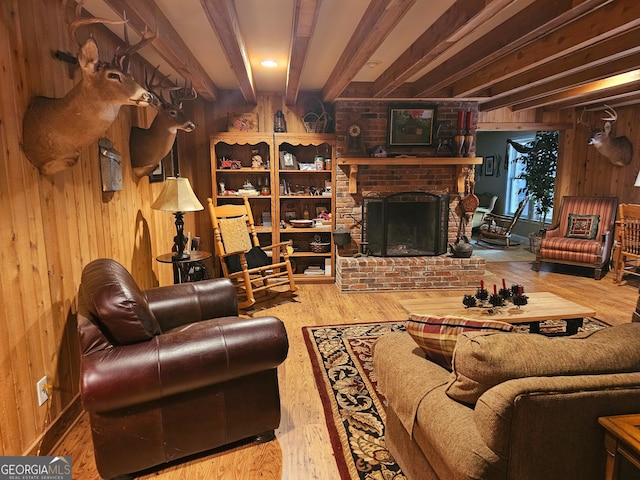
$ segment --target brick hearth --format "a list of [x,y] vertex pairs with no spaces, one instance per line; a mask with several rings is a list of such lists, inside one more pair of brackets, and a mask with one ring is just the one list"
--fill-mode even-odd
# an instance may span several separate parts
[[461,288],[477,286],[484,277],[485,259],[475,255],[470,258],[456,258],[448,255],[421,257],[370,257],[337,256],[336,261],[336,282],[339,289],[344,292],[357,292],[387,290],[404,290],[438,288]]
[[[455,258],[449,255],[417,257],[364,257],[352,256],[359,250],[356,241],[361,235],[360,226],[353,221],[361,216],[362,198],[372,193],[387,195],[396,192],[409,191],[450,192],[449,243],[456,240],[459,218],[454,214],[459,200],[456,165],[412,166],[400,165],[390,157],[385,165],[361,165],[358,171],[357,193],[350,193],[348,172],[337,167],[335,188],[336,194],[336,227],[349,228],[353,241],[349,245],[339,248],[336,258],[336,282],[340,290],[344,292],[441,288],[464,288],[477,286],[484,276],[485,259],[476,256],[466,259]],[[363,128],[363,139],[367,148],[372,149],[377,145],[386,145],[388,102],[372,102],[346,101],[336,103],[337,157],[351,157],[359,155],[347,151],[346,133],[348,124],[357,119]],[[438,122],[443,122],[443,136],[454,136],[458,110],[472,110],[474,114],[474,132],[478,106],[476,102],[431,102],[436,105]],[[416,156],[435,156],[435,148],[424,150],[408,148],[403,153]],[[360,156],[366,156],[366,152],[360,152]]]

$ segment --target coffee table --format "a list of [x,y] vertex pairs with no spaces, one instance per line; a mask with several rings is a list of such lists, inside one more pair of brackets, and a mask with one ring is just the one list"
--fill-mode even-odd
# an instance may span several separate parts
[[503,307],[491,308],[473,307],[467,308],[462,303],[463,293],[458,296],[436,297],[401,301],[400,305],[411,314],[420,315],[453,315],[482,320],[495,320],[507,322],[513,324],[529,324],[530,333],[540,333],[540,321],[551,320],[566,320],[566,330],[565,335],[574,335],[582,325],[584,317],[593,317],[597,313],[590,308],[580,305],[549,292],[526,293],[529,303],[519,308],[510,303]]

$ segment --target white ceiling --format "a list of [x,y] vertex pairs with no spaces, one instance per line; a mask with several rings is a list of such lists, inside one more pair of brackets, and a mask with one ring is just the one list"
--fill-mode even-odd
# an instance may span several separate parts
[[[255,101],[255,93],[286,93],[289,101],[296,98],[297,92],[322,91],[325,102],[344,98],[413,99],[442,98],[476,99],[489,110],[501,99],[515,99],[503,102],[512,107],[525,104],[528,109],[551,104],[548,100],[529,106],[529,100],[551,92],[566,92],[575,105],[640,101],[631,90],[621,95],[593,97],[591,83],[609,76],[635,70],[640,64],[634,57],[640,49],[637,45],[623,47],[591,62],[592,56],[546,78],[527,78],[525,71],[559,60],[572,64],[571,56],[627,33],[640,33],[640,10],[637,0],[492,0],[482,2],[462,0],[83,0],[83,7],[93,16],[119,20],[124,9],[134,30],[143,30],[142,18],[159,38],[139,52],[145,59],[181,84],[184,76],[193,76],[193,84],[206,99],[215,100],[217,90],[240,89],[248,101]],[[215,16],[238,28],[222,34],[232,51],[227,53],[206,12],[224,12]],[[308,44],[295,34],[296,18],[301,21],[315,18],[315,25]],[[430,76],[449,63],[460,65],[460,76],[455,70],[429,91]],[[521,58],[539,55],[536,51],[545,41],[549,42],[549,57],[526,65],[509,67]],[[288,71],[289,55],[301,51],[305,61],[299,70]],[[492,69],[496,78],[468,88],[468,80]],[[385,72],[388,78],[403,80],[384,93],[379,92]],[[556,51],[551,36],[558,33],[568,47]],[[276,60],[278,68],[268,69],[259,64],[264,59]],[[493,51],[473,56],[484,44],[492,44]],[[580,43],[570,44],[580,31],[589,35]],[[496,32],[505,31],[504,45],[496,40]],[[526,98],[520,93],[536,86],[538,90]],[[122,38],[122,26],[109,27]],[[505,86],[505,81],[521,77],[522,81]],[[317,12],[315,16],[299,15],[301,11]],[[189,58],[170,58],[176,52]],[[246,62],[238,53],[246,48]],[[298,79],[299,83],[293,91],[288,87]],[[567,76],[567,82],[550,83]],[[594,19],[581,24],[581,17]],[[526,8],[527,15],[515,15]],[[396,18],[388,12],[400,11]],[[574,75],[589,68],[585,75]],[[403,57],[411,60],[402,64]]]

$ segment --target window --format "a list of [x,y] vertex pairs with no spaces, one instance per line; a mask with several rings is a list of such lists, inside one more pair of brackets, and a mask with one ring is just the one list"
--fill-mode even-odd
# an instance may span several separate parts
[[[525,181],[518,177],[524,172],[524,162],[514,161],[522,155],[511,145],[507,144],[508,179],[506,187],[507,199],[505,205],[505,210],[508,215],[513,215],[517,209],[519,203],[525,197],[524,193],[519,193],[525,186]],[[535,136],[532,134],[525,137],[512,138],[512,140],[520,144],[526,144],[534,140]],[[528,210],[523,211],[521,218],[532,218],[533,211],[533,207],[530,203]]]
[[[526,170],[530,178],[533,178],[539,192],[550,188],[553,192],[555,176],[555,165],[557,160],[558,140],[558,132],[549,132],[543,131],[512,139],[514,143],[527,147],[535,146],[535,153],[519,153],[512,144],[507,143],[507,151],[509,166],[508,170],[507,199],[505,210],[510,214],[514,214],[520,201],[525,197],[522,191],[526,185],[526,181],[520,177]],[[520,217],[537,222],[542,220],[535,208],[541,206],[536,202],[531,201]],[[545,217],[547,221],[553,217],[553,206],[547,206],[548,210]],[[527,163],[521,160],[515,161],[523,156],[531,162],[527,171]],[[547,201],[553,201],[551,196]]]

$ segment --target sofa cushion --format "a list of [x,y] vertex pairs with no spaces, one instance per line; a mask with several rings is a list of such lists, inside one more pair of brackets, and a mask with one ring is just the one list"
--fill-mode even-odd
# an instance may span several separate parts
[[108,339],[116,345],[125,345],[145,341],[160,333],[159,325],[155,317],[149,308],[146,296],[140,289],[131,275],[122,265],[112,259],[98,259],[89,263],[83,270],[81,282],[81,294],[93,321]]
[[640,371],[640,324],[631,323],[567,337],[547,337],[542,335],[523,333],[513,333],[509,335],[481,332],[467,332],[460,334],[453,357],[453,371],[445,392],[450,398],[468,404],[475,404],[482,394],[494,386],[511,379],[539,376],[545,376],[620,373]]
[[417,315],[411,314],[406,324],[406,330],[430,360],[449,370],[452,368],[451,361],[458,336],[461,332],[472,331],[503,331],[508,332],[514,329],[513,325],[504,322],[487,320],[478,320],[450,315],[445,316],[429,315]]
[[569,214],[567,232],[566,237],[592,240],[596,238],[600,217],[600,215],[587,215]]

